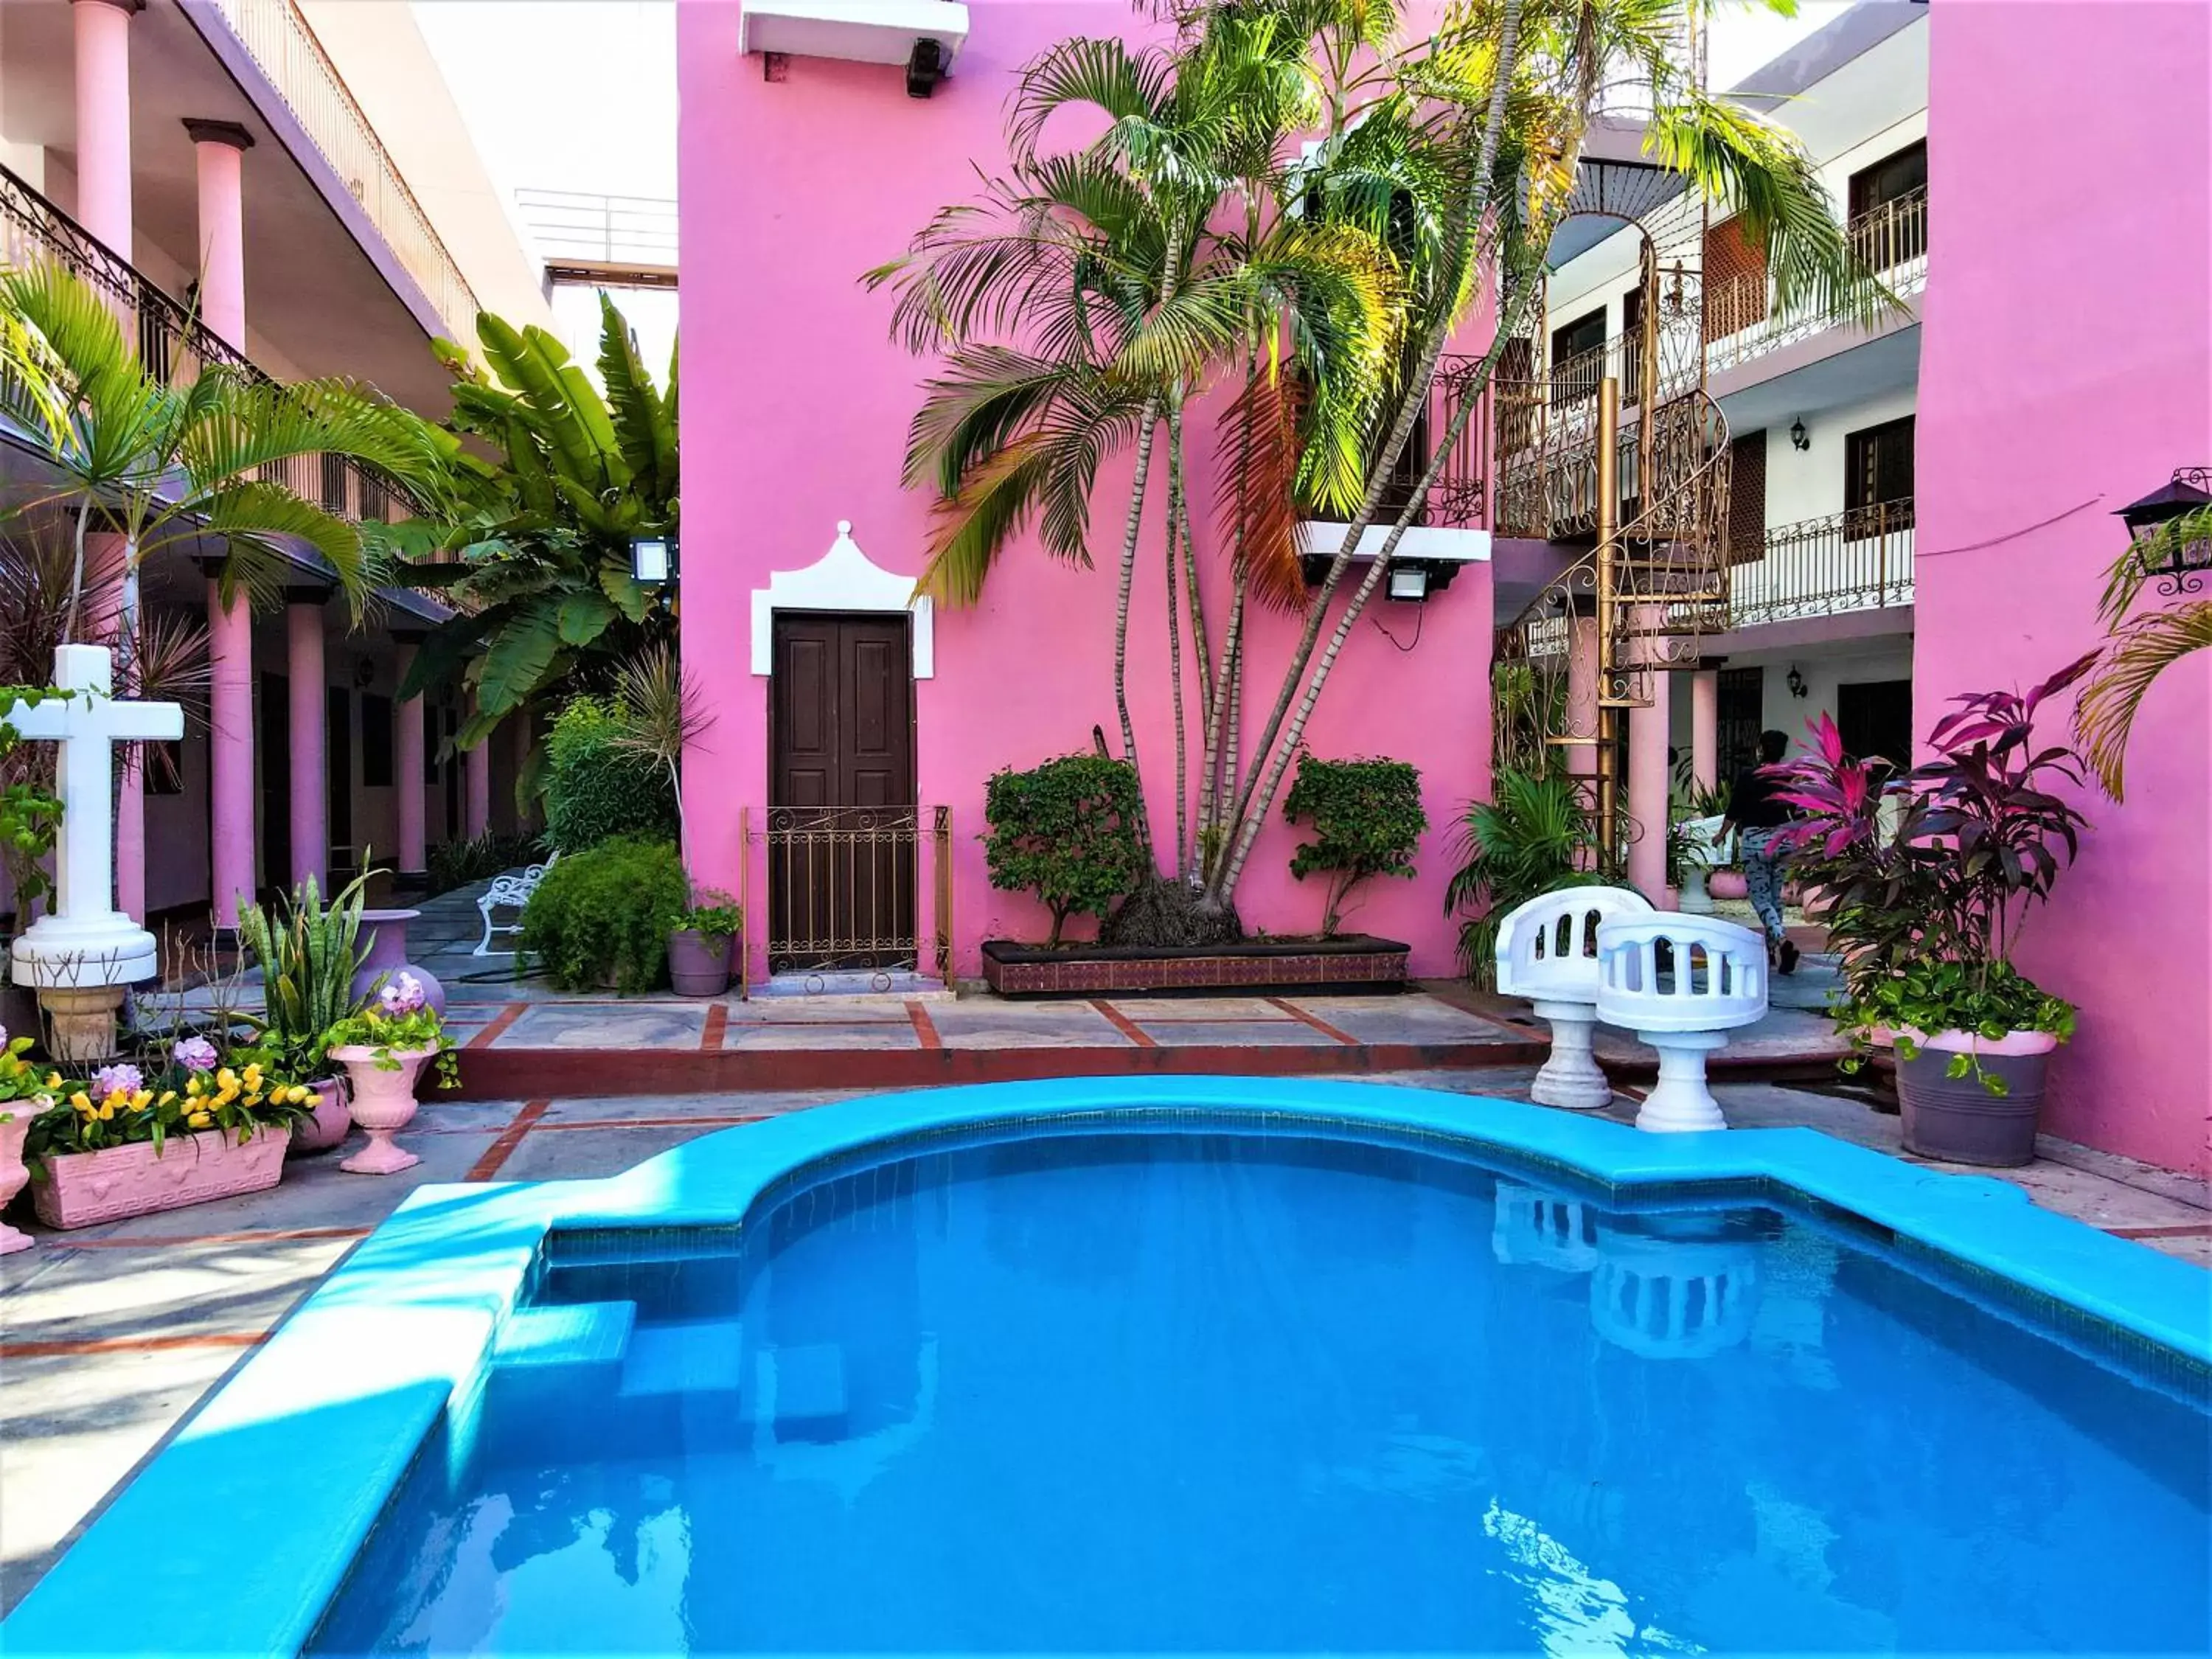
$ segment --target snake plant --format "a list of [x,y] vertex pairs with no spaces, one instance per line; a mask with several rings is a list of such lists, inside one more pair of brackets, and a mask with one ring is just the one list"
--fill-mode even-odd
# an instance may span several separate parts
[[272,906],[241,905],[239,933],[246,951],[263,970],[264,1001],[265,1042],[305,1078],[322,1075],[330,1029],[364,1005],[351,991],[362,952],[358,939],[365,898],[365,876],[356,878],[325,904],[312,876]]

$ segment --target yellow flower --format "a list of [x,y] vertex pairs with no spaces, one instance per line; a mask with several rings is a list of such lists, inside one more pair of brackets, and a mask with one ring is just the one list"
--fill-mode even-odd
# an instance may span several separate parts
[[196,1074],[188,1079],[185,1091],[188,1095],[197,1097],[202,1092],[203,1084],[201,1077]]
[[216,1081],[221,1088],[234,1093],[239,1086],[238,1074],[229,1066],[223,1066],[216,1073]]
[[206,1109],[198,1109],[189,1113],[185,1120],[188,1127],[196,1129],[206,1128],[212,1121],[210,1114]]
[[131,1095],[130,1102],[132,1109],[143,1109],[154,1099],[151,1090],[142,1088]]
[[59,1089],[63,1084],[62,1076],[57,1072],[50,1072],[46,1078],[45,1086],[50,1089]]
[[322,1103],[322,1097],[319,1093],[305,1090],[302,1086],[300,1103],[310,1108],[318,1108]]
[[111,1097],[98,1109],[96,1115],[100,1121],[105,1121],[112,1120],[117,1109],[118,1097]]
[[157,1103],[161,1106],[167,1106],[177,1100],[179,1095],[175,1090],[165,1090],[161,1094]]
[[82,1089],[70,1095],[70,1103],[80,1111],[91,1110],[91,1104],[88,1095]]

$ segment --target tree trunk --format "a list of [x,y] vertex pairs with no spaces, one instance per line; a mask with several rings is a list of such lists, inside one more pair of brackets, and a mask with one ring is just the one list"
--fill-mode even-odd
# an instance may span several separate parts
[[1127,695],[1127,661],[1132,586],[1158,406],[1156,399],[1148,401],[1140,421],[1131,496],[1120,564],[1114,640],[1114,691],[1126,760],[1137,777],[1138,790],[1137,836],[1146,856],[1152,859],[1153,844],[1134,730]]
[[1170,442],[1168,461],[1165,606],[1174,729],[1176,856],[1172,869],[1179,878],[1186,860],[1188,793],[1187,727],[1183,692],[1183,662],[1179,616],[1177,557],[1182,502],[1179,414],[1171,403],[1168,420]]
[[[1454,318],[1446,309],[1433,325],[1400,402],[1392,426],[1372,465],[1366,495],[1310,609],[1306,623],[1255,753],[1262,764],[1255,766],[1229,819],[1235,842],[1208,891],[1226,902],[1286,766],[1287,750],[1277,755],[1277,742],[1316,646],[1328,607],[1364,533],[1378,514],[1398,457],[1407,443],[1453,329]],[[1474,176],[1466,195],[1455,206],[1443,242],[1453,249],[1468,243],[1470,261],[1478,256],[1518,45],[1522,0],[1504,0],[1491,100],[1482,127]],[[1387,556],[1377,557],[1362,591],[1370,590],[1387,563]],[[1310,690],[1301,707],[1297,726],[1302,729],[1315,694]],[[1455,423],[1454,439],[1474,401],[1471,393]],[[1417,505],[1401,511],[1397,526],[1401,532]],[[1435,456],[1449,454],[1452,438],[1435,447]],[[1505,335],[1502,324],[1492,355],[1493,360]],[[1432,455],[1430,475],[1437,470]]]
[[1248,579],[1241,568],[1235,577],[1231,609],[1218,671],[1213,677],[1203,738],[1199,817],[1192,848],[1192,862],[1186,873],[1194,885],[1200,885],[1211,872],[1206,848],[1209,836],[1216,833],[1222,803],[1227,799],[1234,783],[1233,773],[1225,781],[1220,775],[1228,749],[1224,729],[1237,682],[1236,667],[1245,610]]

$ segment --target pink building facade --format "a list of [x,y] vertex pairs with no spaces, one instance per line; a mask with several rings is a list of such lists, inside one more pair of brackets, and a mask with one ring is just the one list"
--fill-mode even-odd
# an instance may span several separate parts
[[[761,898],[769,872],[760,834],[774,799],[775,617],[850,611],[908,619],[916,797],[923,807],[950,807],[952,972],[974,975],[985,938],[1043,939],[1049,917],[1028,896],[989,887],[981,840],[985,781],[993,771],[1091,747],[1094,726],[1116,732],[1111,677],[1115,572],[1130,469],[1109,466],[1095,496],[1093,568],[1068,568],[1028,544],[1012,550],[974,608],[906,611],[923,551],[932,501],[900,483],[906,432],[930,368],[890,338],[890,296],[864,290],[860,274],[898,255],[932,213],[976,193],[975,167],[1002,163],[1004,112],[1017,70],[1054,40],[1142,29],[1126,0],[977,0],[954,72],[926,100],[908,97],[900,68],[793,55],[767,76],[761,54],[740,53],[736,3],[689,0],[679,14],[683,234],[683,653],[713,722],[685,766],[686,820],[695,879]],[[1306,736],[1322,757],[1390,756],[1420,768],[1431,825],[1414,880],[1371,882],[1345,926],[1411,942],[1415,974],[1451,973],[1457,929],[1442,903],[1455,828],[1467,801],[1488,791],[1491,566],[1476,559],[1425,605],[1374,603],[1345,651]],[[1164,617],[1161,493],[1157,475],[1135,581],[1128,678],[1140,757],[1162,836],[1175,823],[1171,717]],[[1279,801],[1237,895],[1247,929],[1290,935],[1317,929],[1324,893],[1287,873],[1297,832],[1279,821]],[[1212,407],[1193,410],[1194,519],[1216,637],[1228,603],[1209,453]],[[1266,717],[1300,619],[1255,611],[1243,704],[1248,733]],[[937,883],[924,854],[921,927],[928,935]],[[1194,778],[1198,762],[1195,667],[1186,662]]]
[[[2125,539],[2112,511],[2165,483],[2172,468],[2212,462],[2212,140],[2200,99],[2172,100],[2148,88],[2212,84],[2212,8],[2122,0],[2018,5],[1940,0],[1931,18],[1930,194],[1944,204],[1930,260],[1921,370],[1915,725],[1924,732],[1954,695],[1994,686],[2032,684],[2100,641],[2095,610],[2106,573]],[[2079,1036],[2055,1061],[2047,1131],[2171,1167],[2212,1171],[2212,872],[2206,833],[2212,818],[2212,658],[2201,653],[2169,670],[2145,702],[2130,753],[2125,805],[2089,793],[2081,803],[2094,825],[2049,913],[2031,921],[2021,957],[2026,972],[2081,1007]],[[2063,710],[2045,736],[2063,740]]]

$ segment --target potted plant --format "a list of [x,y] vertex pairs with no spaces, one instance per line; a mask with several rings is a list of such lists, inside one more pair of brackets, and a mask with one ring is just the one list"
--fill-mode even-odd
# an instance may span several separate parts
[[1314,838],[1297,847],[1290,866],[1292,876],[1302,882],[1309,873],[1325,872],[1330,877],[1321,930],[1322,939],[1335,938],[1347,897],[1358,884],[1376,874],[1410,880],[1417,873],[1412,859],[1430,824],[1421,800],[1419,771],[1409,763],[1387,758],[1329,762],[1309,753],[1301,755],[1297,773],[1284,805],[1286,821],[1310,823]]
[[291,1149],[295,1153],[320,1152],[341,1145],[352,1127],[347,1091],[328,1060],[328,1031],[363,1006],[374,984],[355,988],[363,964],[360,935],[364,912],[366,877],[356,878],[325,905],[311,876],[270,907],[242,904],[239,918],[240,941],[263,975],[262,1043],[291,1074],[307,1078],[321,1102],[312,1118],[295,1127]]
[[368,1006],[335,1023],[326,1034],[328,1057],[347,1066],[350,1082],[353,1120],[368,1133],[369,1145],[338,1166],[349,1172],[380,1175],[398,1172],[418,1164],[420,1158],[397,1147],[392,1135],[411,1121],[419,1105],[414,1089],[423,1062],[436,1059],[442,1087],[457,1086],[458,1069],[438,1012],[428,1004],[421,981],[404,970],[382,988]]
[[287,1079],[267,1052],[244,1047],[217,1055],[214,1067],[202,1070],[175,1058],[150,1079],[137,1064],[113,1063],[80,1082],[51,1071],[40,1080],[38,1098],[46,1106],[31,1122],[26,1148],[39,1217],[49,1225],[68,1229],[161,1211],[272,1187],[279,1178],[293,1125],[314,1109],[316,1093],[305,1083]]
[[1894,1046],[1905,1146],[1915,1153],[1947,1161],[2009,1167],[2031,1161],[2049,1055],[2074,1032],[2075,1010],[2021,975],[2012,958],[2027,913],[2048,898],[2060,870],[2074,860],[2085,819],[2053,789],[2082,782],[2078,759],[2065,747],[2036,748],[2033,727],[2039,705],[2087,674],[2095,658],[2084,657],[2029,691],[1969,694],[1929,735],[1934,758],[1885,788],[1885,763],[1851,761],[1826,717],[1813,725],[1814,754],[1784,767],[1783,799],[1806,816],[1791,825],[1786,844],[1791,866],[1820,890],[1824,913],[1843,964],[1844,995],[1836,1011],[1840,1026],[1862,1043]]
[[611,989],[627,995],[656,989],[665,975],[669,939],[690,908],[690,885],[675,846],[665,842],[619,836],[550,865],[523,911],[518,967],[524,957],[535,960],[556,988],[574,991]]
[[670,984],[678,996],[714,998],[727,992],[732,973],[732,946],[742,927],[742,914],[727,892],[710,889],[696,895],[668,936],[667,947]]
[[[24,1057],[33,1041],[27,1037],[9,1038],[4,1028],[0,1028],[0,1214],[21,1190],[30,1177],[24,1154],[32,1118],[31,1103],[43,1092],[43,1072]],[[30,1248],[34,1241],[27,1235],[0,1220],[0,1255]]]

